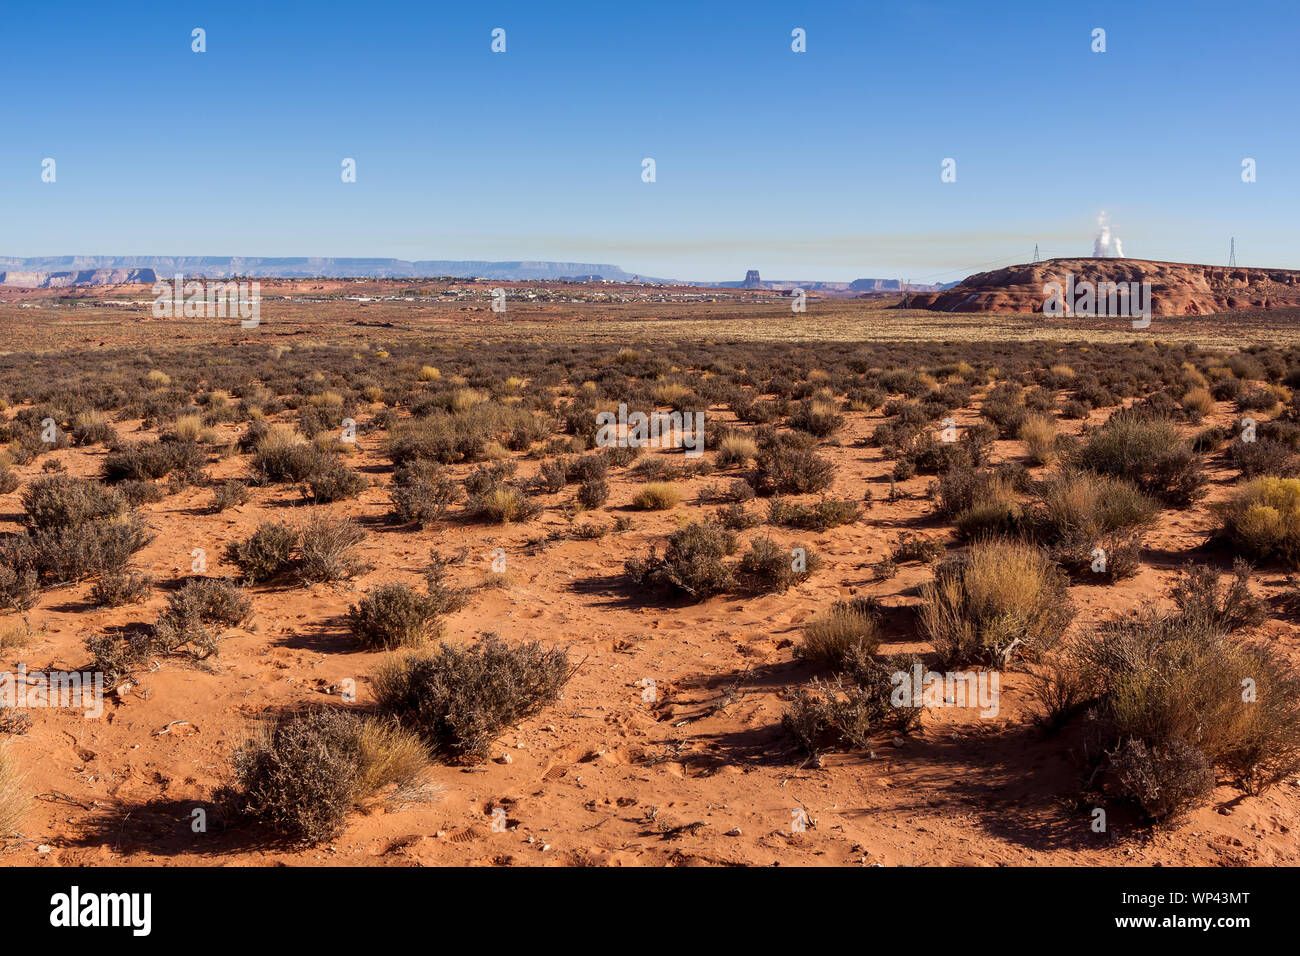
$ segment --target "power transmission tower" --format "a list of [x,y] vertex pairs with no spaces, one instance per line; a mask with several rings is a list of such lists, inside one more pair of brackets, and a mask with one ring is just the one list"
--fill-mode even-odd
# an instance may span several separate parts
[[1230,238],[1230,256],[1228,264],[1229,268],[1237,268],[1237,262],[1235,254],[1235,237]]
[[1040,260],[1039,247],[1037,243],[1035,243],[1033,257],[1032,262],[1037,264]]

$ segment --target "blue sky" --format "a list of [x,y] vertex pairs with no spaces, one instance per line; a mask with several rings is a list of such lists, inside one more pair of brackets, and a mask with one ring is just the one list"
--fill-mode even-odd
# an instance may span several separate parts
[[[7,95],[0,121],[0,256],[71,254],[333,256],[610,262],[642,274],[704,280],[740,278],[749,267],[772,279],[957,278],[981,267],[1028,260],[1037,241],[1044,256],[1089,255],[1102,209],[1130,257],[1223,263],[1234,235],[1241,264],[1300,268],[1300,122],[1296,121],[1300,6],[1293,2],[1121,2],[675,3],[376,3],[10,3],[0,38],[0,80]],[[207,30],[207,53],[191,53],[192,28]],[[340,182],[343,158],[357,160],[357,183]],[[807,30],[807,53],[790,51],[794,27]],[[1257,182],[1241,182],[1242,158],[1257,160]],[[1106,29],[1107,53],[1090,51],[1094,27]],[[642,158],[656,160],[657,182],[641,182]],[[56,160],[57,182],[40,182],[44,157]],[[957,182],[939,181],[945,157],[957,162]],[[506,53],[489,50],[495,27],[506,29]]]

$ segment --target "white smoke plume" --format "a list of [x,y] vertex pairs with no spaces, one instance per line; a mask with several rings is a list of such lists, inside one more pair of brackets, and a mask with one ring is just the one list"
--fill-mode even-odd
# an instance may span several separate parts
[[1093,257],[1110,257],[1113,242],[1115,257],[1123,257],[1122,241],[1117,237],[1112,237],[1108,214],[1103,210],[1099,215],[1098,220],[1099,231],[1094,240]]

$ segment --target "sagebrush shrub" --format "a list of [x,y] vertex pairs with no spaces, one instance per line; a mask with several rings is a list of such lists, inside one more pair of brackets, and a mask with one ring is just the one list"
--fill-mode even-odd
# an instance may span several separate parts
[[31,568],[15,568],[6,563],[0,563],[0,608],[7,610],[25,611],[34,606],[39,598],[38,572]]
[[1181,437],[1175,425],[1168,420],[1126,411],[1118,411],[1102,426],[1089,434],[1074,456],[1076,465],[1101,474],[1124,478],[1146,493],[1171,506],[1186,507],[1203,496],[1206,482],[1199,457]]
[[117,607],[129,604],[138,603],[148,597],[153,588],[153,580],[148,574],[112,572],[101,576],[92,587],[90,593],[91,600],[97,607]]
[[76,582],[96,574],[119,572],[124,570],[132,555],[146,546],[152,538],[138,516],[129,513],[121,516],[90,521],[78,527],[59,527],[27,532],[11,537],[0,544],[0,564],[9,566],[16,572],[34,572],[40,581],[55,584]]
[[177,473],[190,481],[196,481],[206,460],[206,453],[196,443],[180,441],[158,441],[124,445],[106,455],[103,466],[104,479],[111,483],[129,480],[155,480]]
[[786,501],[779,497],[773,497],[769,504],[769,523],[807,530],[824,531],[856,521],[861,514],[859,502],[848,499],[823,498],[811,505]]
[[308,519],[299,534],[301,562],[299,572],[303,579],[310,582],[333,582],[353,577],[365,569],[364,563],[356,553],[356,548],[365,538],[365,533],[356,523],[348,519],[317,515]]
[[1238,440],[1233,442],[1228,446],[1227,453],[1228,460],[1240,470],[1242,476],[1247,479],[1261,476],[1296,477],[1300,470],[1300,460],[1288,445],[1265,438],[1249,442]]
[[230,479],[223,482],[214,489],[212,507],[213,512],[220,513],[230,508],[237,507],[246,503],[249,497],[247,486],[242,482],[235,479]]
[[1267,605],[1250,591],[1249,584],[1252,567],[1240,557],[1234,560],[1230,579],[1225,587],[1220,587],[1221,574],[1216,570],[1207,566],[1186,566],[1170,594],[1181,615],[1202,622],[1224,634],[1259,626],[1267,617]]
[[357,604],[352,606],[347,614],[353,635],[365,649],[389,649],[422,645],[440,632],[443,607],[436,598],[420,594],[405,584],[389,583],[376,586]]
[[922,708],[910,703],[903,706],[895,706],[893,673],[910,672],[919,659],[914,655],[898,655],[882,660],[855,646],[846,660],[844,670],[832,680],[815,679],[810,688],[801,688],[794,693],[782,716],[782,728],[793,737],[797,746],[812,757],[817,757],[829,746],[851,749],[869,749],[871,735],[878,732],[907,733],[919,723]]
[[647,558],[629,558],[625,563],[626,573],[643,586],[669,588],[699,600],[734,589],[737,583],[733,571],[724,559],[735,551],[738,543],[735,535],[713,521],[691,523],[677,530],[670,536],[662,558],[653,547]]
[[238,626],[247,620],[251,612],[251,603],[231,580],[217,578],[196,578],[187,581],[180,590],[169,596],[167,605],[153,628],[153,649],[161,653],[185,656],[195,660],[203,660],[216,654],[225,628]]
[[588,509],[594,509],[600,507],[606,503],[609,497],[609,484],[604,478],[594,477],[583,482],[579,487],[577,499],[581,506]]
[[399,729],[343,710],[318,710],[279,718],[266,724],[241,745],[234,757],[234,775],[240,810],[291,841],[317,845],[338,835],[344,828],[347,814],[386,784],[413,782],[426,763],[420,742]]
[[480,759],[505,728],[557,701],[573,671],[565,650],[543,647],[539,642],[512,645],[491,634],[473,646],[463,647],[442,643],[428,652],[390,658],[375,676],[375,696],[380,709],[420,735],[434,752],[452,759]]
[[822,560],[820,555],[803,545],[788,547],[779,546],[769,536],[751,541],[750,550],[742,556],[736,566],[735,575],[740,583],[750,590],[761,592],[769,591],[782,592],[804,581],[821,568]]
[[127,510],[127,503],[116,490],[104,487],[95,481],[63,475],[54,475],[32,479],[20,497],[25,512],[24,525],[35,531],[50,529],[76,529],[93,520],[121,515]]
[[417,523],[421,527],[426,527],[443,518],[460,497],[460,488],[453,479],[438,462],[416,459],[396,469],[390,494],[394,512],[401,521]]
[[292,565],[294,553],[300,544],[300,532],[286,523],[267,521],[260,524],[251,536],[245,539],[233,541],[226,548],[226,558],[239,568],[248,583],[260,583],[271,579]]
[[834,467],[831,462],[815,454],[811,447],[787,440],[775,439],[767,442],[762,446],[757,457],[751,484],[760,495],[813,493],[830,488],[834,478]]
[[1175,737],[1149,745],[1140,738],[1130,737],[1125,739],[1108,755],[1121,787],[1153,823],[1177,818],[1207,800],[1215,784],[1215,777],[1209,762],[1203,753],[1181,738]]

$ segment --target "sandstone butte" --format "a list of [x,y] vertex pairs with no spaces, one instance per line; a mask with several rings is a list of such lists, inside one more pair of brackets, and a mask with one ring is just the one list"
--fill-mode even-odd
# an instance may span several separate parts
[[1199,316],[1234,310],[1290,308],[1300,306],[1300,270],[1229,267],[1123,258],[1056,258],[1054,259],[974,274],[946,291],[913,294],[905,297],[898,307],[955,313],[1018,313],[1041,312],[1045,298],[1044,286],[1051,281],[1064,284],[1069,273],[1078,282],[1150,282],[1152,315],[1161,316]]

